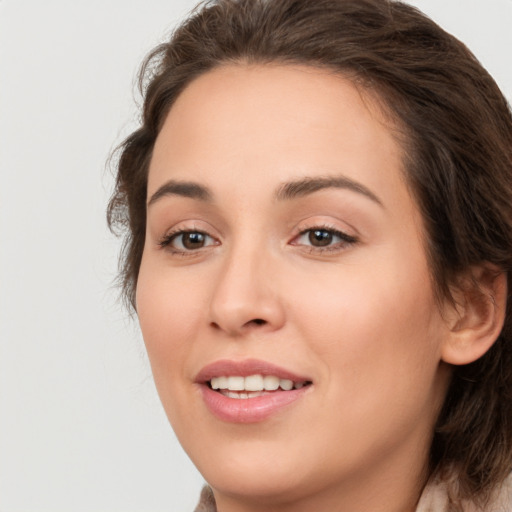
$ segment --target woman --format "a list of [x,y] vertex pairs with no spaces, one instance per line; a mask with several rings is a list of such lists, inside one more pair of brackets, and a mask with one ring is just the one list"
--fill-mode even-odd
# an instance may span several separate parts
[[138,316],[160,398],[181,443],[208,483],[197,510],[242,511],[346,511],[509,510],[507,479],[512,464],[512,314],[509,297],[512,258],[512,116],[496,84],[466,48],[414,8],[398,2],[378,0],[221,0],[205,4],[149,57],[141,75],[145,99],[142,124],[121,146],[116,189],[109,208],[109,222],[128,225],[122,272],[125,295]]

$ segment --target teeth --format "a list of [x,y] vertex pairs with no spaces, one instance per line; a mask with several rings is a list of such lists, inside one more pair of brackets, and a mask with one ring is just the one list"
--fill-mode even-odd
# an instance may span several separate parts
[[234,391],[256,392],[261,391],[273,391],[279,388],[286,391],[294,389],[299,389],[303,387],[305,383],[301,382],[294,383],[291,379],[280,379],[276,376],[264,376],[256,374],[245,377],[239,376],[222,376],[212,378],[210,383],[213,390],[228,390],[227,396],[234,398],[235,397],[230,395],[236,395],[236,398],[247,398],[247,393],[228,393]]
[[287,391],[292,389],[293,387],[293,381],[291,380],[285,379],[281,379],[280,382],[280,386],[283,390]]
[[252,376],[245,377],[245,390],[250,391],[260,391],[264,389],[264,380],[262,376],[260,375],[250,375]]
[[245,389],[245,381],[244,377],[235,376],[231,376],[227,378],[228,382],[228,384],[227,388],[232,391],[241,391]]
[[258,396],[262,396],[265,392],[250,392],[246,393],[242,392],[237,392],[231,391],[221,390],[221,393],[226,396],[230,398],[241,399],[253,398]]
[[270,390],[268,391],[276,390],[279,388],[280,380],[278,377],[272,376],[265,376],[263,380],[264,382],[264,386],[265,390]]
[[227,389],[228,387],[228,381],[227,377],[217,377],[211,380],[211,385],[213,389]]

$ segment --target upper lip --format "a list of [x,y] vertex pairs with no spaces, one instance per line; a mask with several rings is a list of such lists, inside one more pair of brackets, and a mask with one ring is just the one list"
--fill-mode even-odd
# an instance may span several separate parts
[[200,370],[195,379],[196,383],[205,383],[210,381],[213,377],[228,376],[247,376],[259,374],[264,376],[269,375],[275,376],[281,379],[288,379],[294,382],[311,382],[310,378],[299,375],[291,371],[269,362],[255,359],[240,360],[242,361],[226,360],[219,360],[207,365]]

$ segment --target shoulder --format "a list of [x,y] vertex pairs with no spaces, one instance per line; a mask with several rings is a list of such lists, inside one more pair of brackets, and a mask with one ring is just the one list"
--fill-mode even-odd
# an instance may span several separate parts
[[459,510],[462,512],[512,512],[512,473],[503,483],[502,485],[497,488],[483,508],[478,506],[473,503],[463,502],[459,508],[455,507],[449,497],[448,489],[446,483],[442,482],[431,482],[425,487],[417,507],[416,512],[455,512]]

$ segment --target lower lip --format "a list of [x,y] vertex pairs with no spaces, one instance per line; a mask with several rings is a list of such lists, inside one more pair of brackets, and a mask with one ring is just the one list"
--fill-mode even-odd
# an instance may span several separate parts
[[236,399],[227,397],[205,385],[201,385],[203,399],[210,412],[223,421],[234,423],[254,423],[263,421],[301,398],[310,386],[306,386],[300,389],[295,389],[288,391],[275,391],[258,397],[243,399]]

